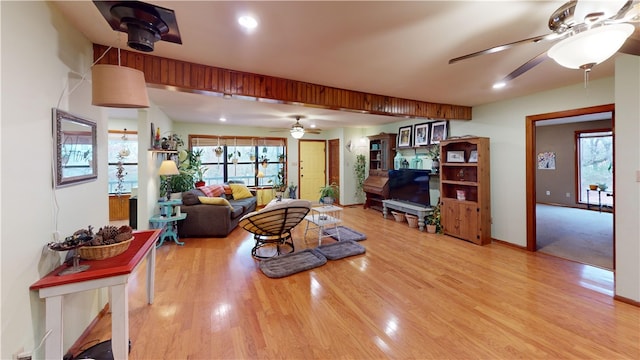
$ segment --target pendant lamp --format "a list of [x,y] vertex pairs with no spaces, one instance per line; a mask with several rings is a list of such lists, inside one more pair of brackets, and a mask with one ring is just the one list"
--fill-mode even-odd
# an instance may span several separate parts
[[116,65],[99,64],[92,67],[92,104],[97,106],[121,108],[148,108],[149,104],[144,73],[136,69],[128,67]]

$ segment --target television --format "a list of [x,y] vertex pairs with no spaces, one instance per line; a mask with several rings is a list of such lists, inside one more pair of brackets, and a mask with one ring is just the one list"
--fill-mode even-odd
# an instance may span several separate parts
[[431,207],[430,200],[429,182],[430,170],[408,169],[400,169],[398,170],[390,170],[388,174],[389,178],[389,198],[393,200],[403,201],[414,205]]

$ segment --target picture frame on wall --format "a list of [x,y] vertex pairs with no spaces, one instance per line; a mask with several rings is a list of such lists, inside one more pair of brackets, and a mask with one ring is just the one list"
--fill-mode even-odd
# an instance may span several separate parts
[[447,121],[443,121],[439,122],[435,122],[431,124],[431,128],[430,141],[431,144],[437,144],[441,142],[439,141],[446,140],[447,138]]
[[398,142],[397,146],[400,147],[411,147],[412,133],[412,126],[406,126],[404,127],[400,127],[398,133]]
[[429,123],[418,124],[414,125],[413,133],[414,135],[414,146],[424,146],[429,145],[430,125]]

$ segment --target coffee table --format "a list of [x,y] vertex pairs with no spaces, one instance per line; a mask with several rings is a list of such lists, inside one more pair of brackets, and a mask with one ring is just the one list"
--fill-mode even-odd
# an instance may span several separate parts
[[321,245],[322,238],[326,237],[330,237],[330,235],[324,234],[324,230],[331,227],[335,227],[338,240],[340,242],[340,233],[337,228],[337,227],[342,221],[341,217],[343,208],[335,205],[327,205],[323,206],[312,207],[310,213],[304,219],[308,221],[305,228],[305,239],[309,230],[318,230],[318,245]]

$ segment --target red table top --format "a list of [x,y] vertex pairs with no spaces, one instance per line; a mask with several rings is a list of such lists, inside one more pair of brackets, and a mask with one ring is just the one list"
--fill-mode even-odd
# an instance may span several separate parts
[[153,230],[134,232],[134,239],[127,250],[121,254],[104,260],[81,260],[80,265],[90,265],[89,269],[78,273],[59,276],[58,273],[67,268],[72,266],[63,264],[30,286],[30,290],[36,290],[44,288],[85,281],[109,277],[131,273],[142,260],[152,246],[155,246],[162,229]]

